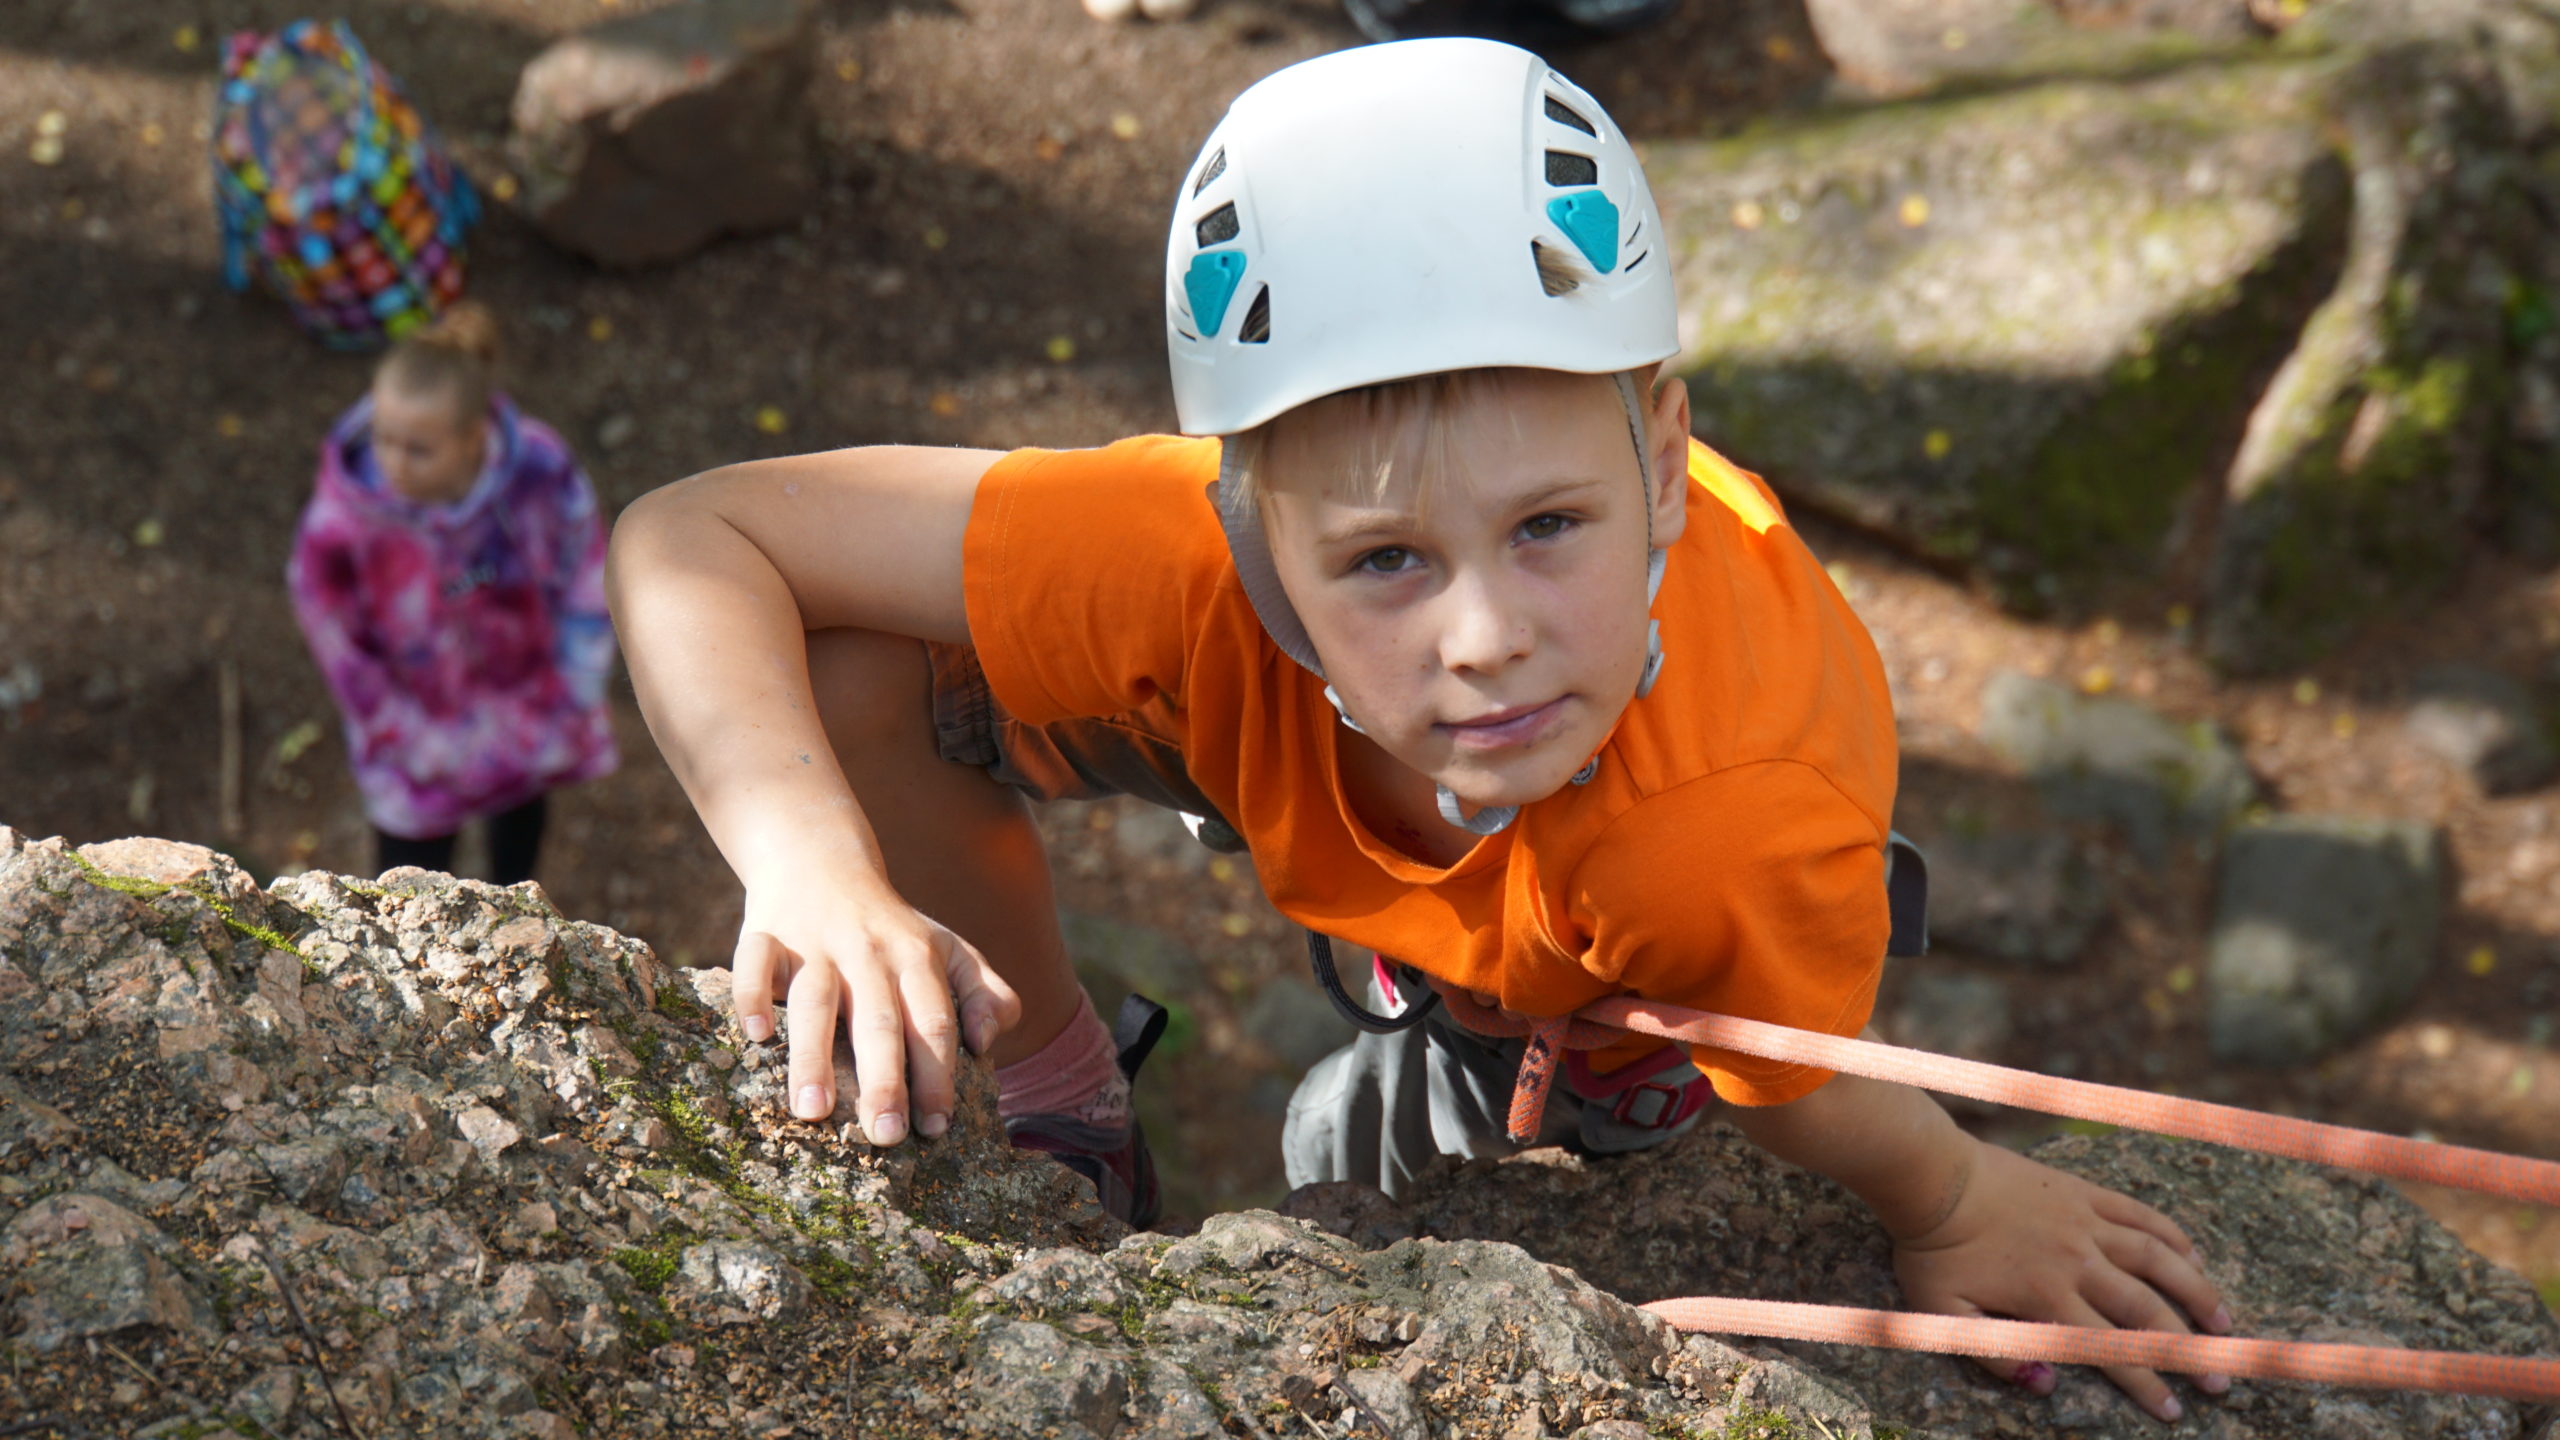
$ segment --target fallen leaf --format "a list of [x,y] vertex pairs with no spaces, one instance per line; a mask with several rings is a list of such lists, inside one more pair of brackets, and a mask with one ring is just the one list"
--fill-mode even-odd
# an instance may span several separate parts
[[957,395],[949,391],[938,391],[930,399],[929,408],[933,414],[947,418],[958,415],[962,408],[962,402]]
[[758,408],[754,417],[755,428],[768,435],[781,435],[788,427],[788,417],[780,407],[768,405]]
[[182,53],[193,53],[199,46],[201,39],[200,31],[194,24],[179,25],[172,34],[172,46]]
[[941,226],[928,226],[923,235],[923,240],[927,248],[938,251],[946,247],[949,241],[949,235]]
[[2297,681],[2292,690],[2292,697],[2298,705],[2309,706],[2317,703],[2321,692],[2318,681],[2306,677]]
[[1230,938],[1242,938],[1251,932],[1252,924],[1250,919],[1243,914],[1230,912],[1222,917],[1219,923],[1221,931]]
[[1904,197],[1897,212],[1901,224],[1907,228],[1918,228],[1929,220],[1930,205],[1926,197],[1916,194]]
[[2093,696],[2107,694],[2114,686],[2114,675],[2109,666],[2099,664],[2087,667],[2078,678],[2078,686],[2082,692]]
[[144,548],[153,548],[162,544],[166,537],[165,525],[156,517],[148,517],[137,524],[133,533],[134,544]]
[[225,412],[216,417],[215,428],[218,435],[227,439],[237,438],[243,434],[245,427],[241,417],[233,413]]
[[60,164],[65,155],[64,141],[57,135],[46,135],[40,134],[31,142],[28,152],[31,163],[48,167]]
[[501,173],[492,179],[489,187],[493,196],[501,202],[513,201],[519,191],[518,181],[510,174]]
[[1209,871],[1213,879],[1222,883],[1234,881],[1237,873],[1234,863],[1229,857],[1221,855],[1211,858]]
[[142,143],[147,146],[157,146],[164,142],[166,137],[164,128],[156,123],[146,123],[140,128],[139,137]]
[[1797,48],[1791,40],[1782,35],[1773,35],[1766,38],[1763,45],[1764,52],[1771,60],[1781,63],[1791,62],[1797,54]]
[[1141,127],[1138,119],[1133,113],[1121,112],[1114,115],[1110,122],[1111,131],[1118,138],[1124,141],[1133,140],[1139,135]]
[[2197,976],[2195,969],[2188,965],[2180,965],[2172,969],[2164,978],[2164,983],[2171,994],[2181,995],[2190,992],[2196,984]]
[[2495,949],[2488,945],[2480,945],[2471,950],[2466,958],[2465,967],[2474,977],[2486,977],[2495,970],[2498,958]]
[[1944,429],[1932,429],[1924,438],[1924,452],[1930,460],[1944,459],[1952,450],[1952,436]]
[[850,84],[859,81],[863,73],[862,66],[858,60],[848,58],[839,62],[835,68],[835,73],[840,81]]
[[1732,222],[1738,228],[1746,230],[1756,230],[1765,222],[1765,210],[1758,201],[1744,201],[1736,204],[1732,211]]
[[2356,716],[2351,712],[2342,711],[2333,716],[2331,727],[2334,737],[2341,739],[2351,739],[2357,732],[2358,724]]
[[1073,359],[1076,352],[1074,343],[1071,338],[1065,335],[1055,335],[1046,342],[1045,351],[1051,361],[1057,363],[1066,363]]
[[614,333],[614,323],[606,316],[599,315],[590,319],[587,326],[587,333],[590,339],[597,342],[610,340]]

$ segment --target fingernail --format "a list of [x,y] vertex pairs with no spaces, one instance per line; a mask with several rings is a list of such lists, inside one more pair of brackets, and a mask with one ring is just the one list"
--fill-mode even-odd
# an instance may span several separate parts
[[2157,1412],[2161,1419],[2170,1423],[2178,1422],[2183,1417],[2183,1406],[2174,1395],[2163,1398]]
[[983,1056],[990,1048],[996,1035],[996,1024],[992,1017],[979,1019],[973,1030],[972,1051]]
[[948,1127],[948,1118],[940,1114],[927,1114],[918,1122],[917,1127],[920,1134],[928,1138],[935,1138],[944,1134]]
[[869,1133],[875,1145],[885,1146],[897,1144],[904,1138],[906,1130],[905,1119],[899,1112],[891,1111],[875,1115],[869,1125]]
[[2235,1322],[2226,1304],[2218,1307],[2208,1321],[2209,1327],[2218,1331],[2231,1329]]
[[760,1043],[770,1038],[772,1033],[772,1024],[768,1017],[761,1015],[753,1015],[746,1018],[742,1026],[747,1039],[753,1042]]
[[796,1111],[800,1119],[821,1120],[833,1109],[824,1088],[817,1085],[808,1085],[799,1090]]
[[2231,1377],[2214,1373],[2198,1377],[2197,1385],[2208,1394],[2221,1395],[2227,1392],[2231,1384]]
[[2013,1383],[2034,1393],[2043,1394],[2051,1388],[2055,1372],[2045,1362],[2030,1362],[2013,1373]]

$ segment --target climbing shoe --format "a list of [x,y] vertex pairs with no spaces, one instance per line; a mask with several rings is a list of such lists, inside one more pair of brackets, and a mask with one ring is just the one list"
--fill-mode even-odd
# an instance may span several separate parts
[[[1017,1116],[1004,1122],[1009,1143],[1016,1148],[1047,1154],[1091,1183],[1104,1210],[1136,1229],[1147,1229],[1161,1214],[1161,1198],[1156,1172],[1143,1130],[1133,1111],[1125,1125],[1098,1126],[1067,1115],[1043,1114]],[[1124,1001],[1112,1029],[1118,1066],[1133,1088],[1139,1068],[1166,1028],[1167,1010],[1142,996],[1131,993]]]

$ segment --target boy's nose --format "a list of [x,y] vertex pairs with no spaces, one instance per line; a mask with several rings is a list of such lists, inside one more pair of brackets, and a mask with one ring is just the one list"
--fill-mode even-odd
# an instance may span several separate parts
[[1443,665],[1450,671],[1492,672],[1525,655],[1532,644],[1532,628],[1526,615],[1498,582],[1480,575],[1461,575],[1454,580],[1443,596],[1446,608],[1441,643]]

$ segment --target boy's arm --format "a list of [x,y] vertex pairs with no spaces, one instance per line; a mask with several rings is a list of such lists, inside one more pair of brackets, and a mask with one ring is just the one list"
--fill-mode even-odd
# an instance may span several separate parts
[[[1965,1134],[1931,1097],[1915,1088],[1840,1074],[1810,1094],[1784,1105],[1730,1108],[1727,1113],[1753,1141],[1783,1159],[1829,1176],[1864,1199],[1896,1241],[1896,1268],[1910,1302],[1923,1310],[1953,1314],[1986,1314],[2104,1328],[2189,1329],[2170,1298],[2212,1332],[2228,1331],[2232,1322],[2217,1290],[2199,1269],[2194,1245],[2174,1223],[2148,1206]],[[2157,1374],[2147,1369],[2114,1366],[2104,1373],[2152,1414],[2174,1422],[2182,1408]],[[1984,1361],[1994,1373],[2045,1393],[2051,1389],[2050,1368],[2038,1377],[2017,1361]],[[2198,1382],[2212,1394],[2228,1386],[2224,1377],[2204,1376]]]
[[997,456],[989,451],[882,447],[759,461],[705,473],[651,493],[622,512],[611,541],[606,586],[635,691],[657,743],[749,897],[736,963],[738,1018],[751,1039],[770,1035],[773,986],[787,982],[793,1022],[791,1084],[795,1113],[822,1119],[834,1105],[830,1058],[835,1015],[844,1010],[861,1078],[860,1114],[875,1144],[904,1137],[911,1061],[919,1126],[933,1134],[950,1111],[957,1039],[980,1051],[1019,1013],[1013,994],[967,943],[906,905],[890,886],[873,831],[826,741],[808,677],[806,631],[849,626],[955,643],[969,638],[962,586],[962,543],[978,479]]

